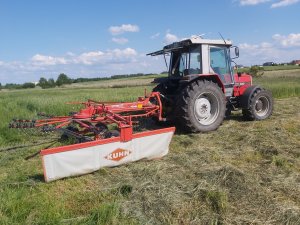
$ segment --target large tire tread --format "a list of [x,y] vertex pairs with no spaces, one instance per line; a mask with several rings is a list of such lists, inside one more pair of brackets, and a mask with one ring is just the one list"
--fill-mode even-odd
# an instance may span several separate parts
[[214,130],[216,130],[222,122],[225,116],[225,95],[223,101],[222,99],[220,105],[223,105],[220,110],[220,115],[219,116],[223,118],[217,118],[213,125],[208,125],[210,126],[205,127],[205,129],[199,129],[199,127],[195,126],[195,125],[190,117],[189,112],[190,103],[195,95],[199,94],[199,90],[205,90],[206,87],[209,87],[216,90],[216,91],[220,91],[223,96],[223,93],[219,86],[213,82],[208,80],[198,80],[194,82],[193,82],[184,89],[183,89],[181,94],[179,94],[179,97],[177,103],[177,107],[175,111],[176,115],[176,122],[180,129],[186,132],[190,132],[194,133],[199,132],[206,132]]
[[[248,108],[244,109],[242,109],[242,112],[244,119],[251,121],[257,120],[261,120],[266,119],[272,115],[273,109],[273,100],[271,92],[268,91],[264,89],[256,89],[252,95],[251,95],[249,103]],[[267,97],[270,102],[270,110],[265,118],[260,118],[260,117],[256,115],[254,107],[255,107],[255,103],[256,97],[259,95],[263,95],[267,96]]]

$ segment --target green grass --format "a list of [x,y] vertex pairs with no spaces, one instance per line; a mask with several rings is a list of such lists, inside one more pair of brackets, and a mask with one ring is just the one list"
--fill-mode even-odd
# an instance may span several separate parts
[[299,77],[272,77],[274,78],[267,77],[255,78],[253,82],[255,83],[253,84],[258,84],[267,89],[270,90],[275,98],[280,98],[295,97],[300,96],[300,75],[299,73]]
[[263,67],[265,71],[272,71],[285,70],[289,70],[300,69],[300,66],[298,65],[282,65],[278,66],[265,66]]
[[[277,66],[265,66],[261,67],[263,68],[265,72],[270,71],[280,71],[284,70],[286,72],[288,70],[296,70],[300,69],[300,66],[298,65],[281,65]],[[249,70],[249,68],[238,68],[239,72],[248,72]]]
[[153,85],[146,82],[144,86],[131,87],[137,80],[124,81],[122,88],[106,88],[119,82],[99,87],[99,83],[78,87],[69,87],[46,90],[0,91],[0,224],[300,224],[300,194],[299,183],[300,161],[299,75],[291,75],[292,71],[275,74],[273,72],[253,81],[270,89],[275,97],[275,109],[272,117],[268,120],[253,122],[242,121],[240,112],[234,112],[229,120],[225,120],[217,131],[203,134],[176,134],[171,142],[169,155],[160,160],[142,161],[114,168],[105,168],[91,174],[74,178],[64,179],[50,183],[44,183],[40,158],[36,156],[28,160],[24,159],[48,145],[47,138],[27,136],[7,128],[8,123],[13,117],[32,118],[40,111],[58,115],[63,115],[78,109],[81,105],[65,105],[69,101],[84,101],[88,99],[111,101],[131,101],[143,94],[145,87],[149,92]]

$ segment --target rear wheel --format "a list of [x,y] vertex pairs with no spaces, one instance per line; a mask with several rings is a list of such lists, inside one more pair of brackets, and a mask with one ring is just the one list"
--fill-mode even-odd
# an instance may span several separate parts
[[179,97],[177,114],[177,120],[181,128],[188,132],[206,132],[216,130],[220,125],[224,119],[226,107],[225,97],[222,91],[219,86],[215,83],[211,81],[204,80],[200,80],[192,83],[185,88],[181,96]]
[[247,109],[243,109],[242,112],[245,119],[250,120],[261,120],[266,119],[272,114],[273,108],[273,99],[271,94],[269,91],[262,89],[256,89],[250,98]]

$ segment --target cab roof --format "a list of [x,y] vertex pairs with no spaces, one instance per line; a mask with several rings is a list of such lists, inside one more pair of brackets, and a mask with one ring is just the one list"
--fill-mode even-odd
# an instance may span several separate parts
[[219,45],[228,46],[232,46],[232,42],[229,40],[219,40],[205,39],[198,36],[187,39],[184,39],[184,40],[167,45],[161,50],[146,54],[149,55],[154,56],[163,54],[171,52],[171,51],[186,47],[190,45],[197,44]]

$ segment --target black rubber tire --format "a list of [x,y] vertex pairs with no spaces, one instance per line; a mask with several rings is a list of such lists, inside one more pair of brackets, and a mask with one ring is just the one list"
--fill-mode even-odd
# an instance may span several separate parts
[[[258,89],[254,91],[254,92],[251,96],[248,105],[247,109],[242,109],[243,117],[247,120],[263,120],[268,118],[272,115],[273,109],[273,100],[271,92],[264,89]],[[263,108],[260,107],[265,107],[265,109]]]
[[225,118],[225,119],[229,119],[232,113],[232,106],[230,104],[226,103]]
[[159,92],[164,95],[166,94],[166,88],[164,84],[162,83],[159,84],[153,88],[152,92]]
[[99,122],[100,123],[95,124],[95,126],[98,130],[99,133],[107,131],[108,129],[107,125],[103,123]]
[[[72,126],[68,126],[67,128],[66,126],[66,129],[75,133],[76,133],[80,130],[76,127]],[[66,140],[70,138],[68,134],[64,133],[61,135],[61,140]]]
[[[226,103],[225,96],[220,87],[215,83],[211,81],[205,80],[197,80],[192,83],[185,88],[179,97],[177,104],[177,108],[176,112],[177,122],[181,129],[187,132],[207,132],[215,130],[219,127],[224,119],[225,115],[226,107]],[[211,112],[213,109],[209,107],[210,114],[215,113],[214,114],[211,124],[205,124],[195,115],[197,114],[196,109],[197,104],[196,101],[200,99],[204,99],[204,101],[208,100],[208,102],[216,108],[217,112]],[[199,102],[198,105],[199,108]]]
[[117,130],[113,130],[108,132],[107,131],[105,138],[118,137],[120,136],[120,132]]

